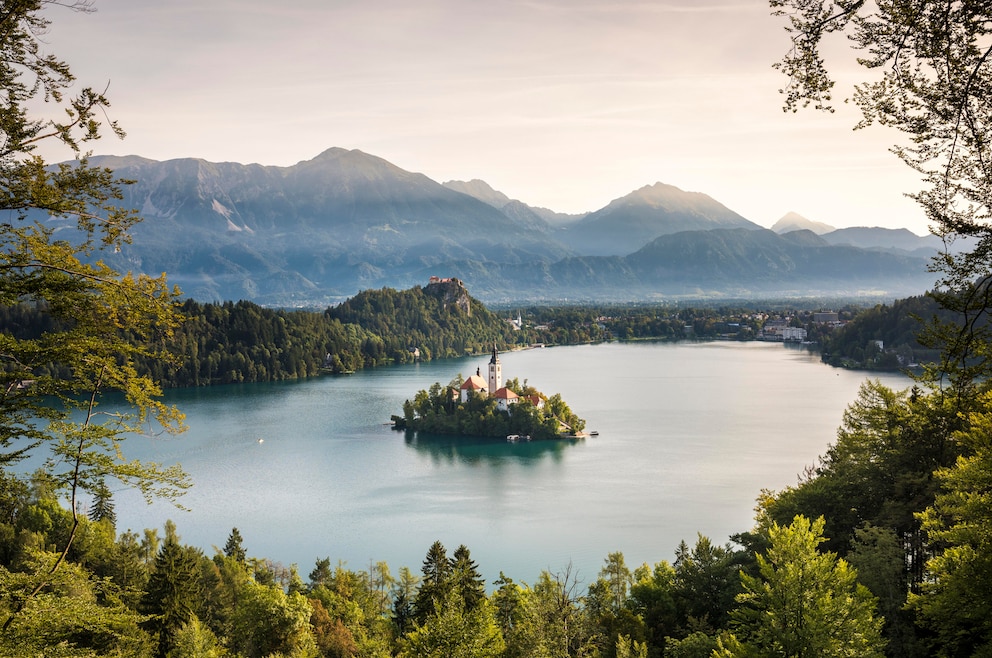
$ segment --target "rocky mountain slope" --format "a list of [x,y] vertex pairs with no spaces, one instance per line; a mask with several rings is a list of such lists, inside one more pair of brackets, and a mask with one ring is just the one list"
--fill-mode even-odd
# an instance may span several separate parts
[[[127,187],[123,205],[138,208],[146,219],[133,230],[134,243],[102,258],[120,270],[167,274],[187,295],[201,301],[249,299],[267,305],[324,305],[354,295],[358,290],[388,286],[402,289],[425,283],[431,275],[459,277],[483,300],[601,299],[632,300],[678,295],[802,294],[805,289],[828,294],[853,294],[867,289],[900,294],[918,293],[931,283],[924,259],[894,247],[886,255],[841,242],[803,230],[776,236],[705,195],[658,183],[641,188],[585,216],[562,215],[512,199],[481,181],[439,183],[362,151],[333,148],[288,168],[182,159],[160,162],[134,156],[91,158],[93,162],[136,182]],[[865,247],[881,248],[866,236]]]

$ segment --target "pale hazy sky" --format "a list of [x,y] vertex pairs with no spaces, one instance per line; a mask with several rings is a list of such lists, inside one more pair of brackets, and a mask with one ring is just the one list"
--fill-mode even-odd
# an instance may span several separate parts
[[[159,160],[183,157],[284,166],[312,158],[329,147],[359,149],[436,180],[480,178],[512,198],[562,212],[592,211],[642,186],[659,181],[709,195],[758,224],[769,226],[788,211],[839,227],[871,225],[927,232],[923,214],[903,194],[919,188],[918,177],[887,151],[899,136],[881,129],[852,132],[858,116],[843,105],[834,116],[814,112],[782,113],[779,89],[785,80],[771,66],[789,47],[782,20],[770,16],[766,0],[281,0],[95,0],[96,13],[82,15],[52,7],[51,51],[68,61],[82,84],[101,88],[109,82],[110,114],[129,134],[123,143],[107,137],[93,148],[97,154],[135,154]],[[852,59],[843,57],[835,65],[853,70]]]

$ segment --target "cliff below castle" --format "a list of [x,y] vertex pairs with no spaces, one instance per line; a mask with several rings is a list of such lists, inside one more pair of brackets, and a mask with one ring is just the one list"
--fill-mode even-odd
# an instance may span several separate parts
[[440,300],[444,309],[454,306],[462,310],[467,316],[471,318],[471,299],[463,282],[456,278],[441,278],[432,276],[423,292]]

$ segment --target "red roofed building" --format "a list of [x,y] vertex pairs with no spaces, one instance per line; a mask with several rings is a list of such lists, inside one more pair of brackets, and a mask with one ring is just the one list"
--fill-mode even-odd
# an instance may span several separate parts
[[509,411],[509,406],[516,403],[519,397],[516,393],[506,387],[502,387],[494,393],[493,397],[497,399],[497,408],[503,411]]
[[486,383],[477,370],[477,373],[467,378],[460,388],[461,392],[461,402],[467,402],[470,392],[473,392],[478,395],[487,395],[487,388]]

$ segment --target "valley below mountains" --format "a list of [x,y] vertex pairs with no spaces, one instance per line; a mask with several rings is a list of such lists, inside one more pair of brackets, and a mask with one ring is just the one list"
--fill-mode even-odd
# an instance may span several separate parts
[[[156,275],[164,271],[185,295],[200,301],[247,300],[271,306],[318,306],[332,304],[367,288],[423,286],[431,275],[460,278],[484,302],[639,301],[674,299],[873,295],[894,297],[920,293],[933,284],[925,265],[939,246],[934,237],[884,229],[813,230],[794,225],[781,232],[762,228],[706,195],[659,183],[643,187],[586,215],[567,215],[515,201],[479,180],[440,183],[360,151],[332,148],[311,159],[286,168],[180,159],[161,162],[138,157],[97,156],[90,164],[113,169],[119,177],[131,180],[121,205],[138,209],[145,220],[133,229],[133,243],[99,257],[116,269]],[[53,220],[56,230],[72,230],[68,220]]]

